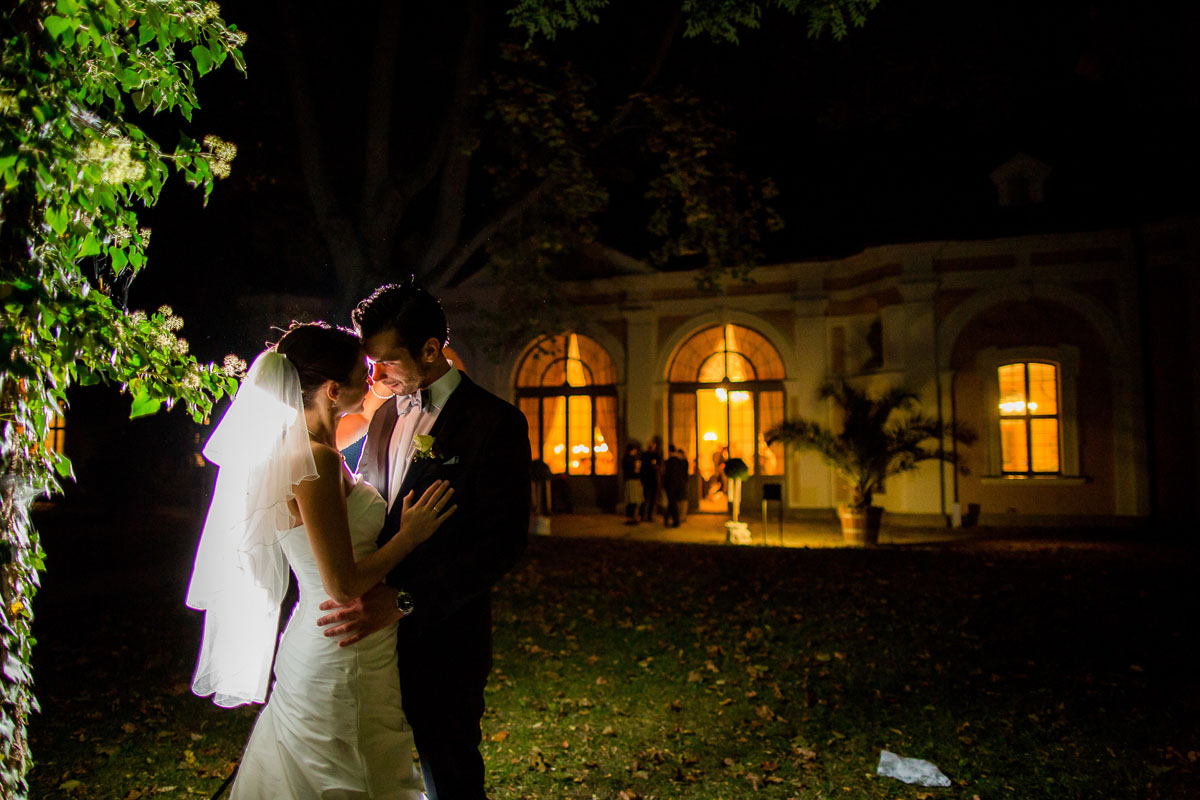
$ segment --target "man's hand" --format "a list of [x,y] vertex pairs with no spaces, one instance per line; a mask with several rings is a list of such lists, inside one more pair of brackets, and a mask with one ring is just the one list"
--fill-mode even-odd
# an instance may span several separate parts
[[395,607],[396,590],[380,582],[362,596],[343,606],[330,599],[319,605],[320,610],[334,612],[316,620],[318,626],[326,627],[322,634],[327,637],[341,637],[338,643],[342,648],[356,643],[371,634],[394,624],[404,616]]

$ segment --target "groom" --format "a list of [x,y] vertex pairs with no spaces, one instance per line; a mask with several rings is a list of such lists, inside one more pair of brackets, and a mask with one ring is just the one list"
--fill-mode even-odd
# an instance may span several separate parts
[[358,305],[351,317],[375,366],[375,381],[396,393],[395,402],[386,402],[373,416],[359,465],[362,475],[389,503],[380,541],[390,538],[399,528],[403,498],[411,491],[418,497],[433,481],[447,479],[455,491],[452,501],[459,508],[431,538],[417,548],[377,587],[345,607],[329,601],[321,608],[335,611],[318,621],[327,636],[347,636],[340,644],[347,645],[398,621],[399,664],[404,711],[413,731],[429,800],[479,800],[484,797],[484,765],[479,750],[485,683],[492,664],[489,590],[515,563],[526,543],[530,509],[530,448],[526,419],[516,408],[482,388],[448,363],[442,352],[448,341],[448,328],[441,302],[411,281],[382,286]]

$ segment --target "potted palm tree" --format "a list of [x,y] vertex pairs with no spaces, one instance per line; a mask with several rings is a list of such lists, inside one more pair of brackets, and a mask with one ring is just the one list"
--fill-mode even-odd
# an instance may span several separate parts
[[876,397],[838,377],[822,385],[818,392],[820,399],[833,401],[841,411],[841,430],[836,432],[818,422],[802,418],[786,420],[767,431],[765,437],[769,444],[779,441],[816,452],[851,485],[851,499],[838,508],[844,538],[850,543],[868,545],[876,543],[883,509],[872,505],[873,496],[887,478],[915,469],[920,462],[934,460],[947,462],[966,473],[954,450],[946,450],[945,443],[949,441],[966,445],[976,440],[973,433],[959,426],[945,425],[921,413],[916,394],[907,388],[893,388]]

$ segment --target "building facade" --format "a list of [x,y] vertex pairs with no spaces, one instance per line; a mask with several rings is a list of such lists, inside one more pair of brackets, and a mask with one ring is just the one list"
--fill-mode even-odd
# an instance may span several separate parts
[[[1159,319],[1196,306],[1197,220],[1181,219],[1133,229],[880,246],[843,259],[770,265],[755,269],[752,283],[731,285],[719,296],[698,290],[694,273],[646,273],[568,282],[567,294],[586,322],[557,336],[528,343],[492,362],[484,354],[479,311],[495,309],[496,287],[480,276],[443,293],[455,347],[478,381],[525,411],[535,454],[555,473],[560,508],[616,508],[619,455],[628,441],[672,443],[688,454],[691,508],[723,514],[726,504],[718,486],[720,461],[737,456],[751,467],[742,502],[756,508],[764,484],[778,484],[789,515],[828,515],[848,494],[838,478],[817,456],[767,444],[763,433],[788,415],[834,423],[832,407],[816,398],[818,387],[834,375],[876,390],[904,385],[918,394],[926,414],[973,429],[979,441],[959,452],[968,474],[932,462],[890,481],[876,499],[893,522],[936,523],[947,521],[1028,524],[1130,521],[1146,518],[1162,500],[1200,490],[1189,458],[1197,437],[1196,360],[1178,356],[1198,352],[1194,326]],[[1158,360],[1173,349],[1179,363],[1166,368]]]

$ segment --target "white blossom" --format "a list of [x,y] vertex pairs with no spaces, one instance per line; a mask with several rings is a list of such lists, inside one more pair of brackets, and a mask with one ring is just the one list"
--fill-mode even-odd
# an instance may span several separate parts
[[228,354],[224,357],[224,361],[221,370],[223,374],[229,377],[236,377],[241,375],[247,370],[247,365],[245,361],[233,354]]

